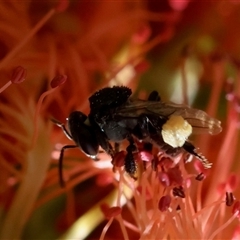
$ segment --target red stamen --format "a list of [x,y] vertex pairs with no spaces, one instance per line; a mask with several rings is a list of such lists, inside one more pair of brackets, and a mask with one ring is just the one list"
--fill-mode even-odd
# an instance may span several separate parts
[[169,0],[169,4],[174,10],[179,11],[183,11],[187,6],[189,2],[189,0],[180,0],[182,1],[176,0]]
[[168,187],[166,186],[170,186],[171,182],[170,184],[170,180],[168,174],[164,172],[159,172],[158,177],[159,180],[162,185]]
[[178,167],[173,167],[175,168],[170,168],[167,173],[171,183],[176,183],[178,185],[182,185],[183,183],[183,179],[182,174]]
[[143,190],[142,186],[138,186],[136,189],[142,197],[143,195],[143,193],[145,196],[146,200],[148,200],[152,199],[152,197],[148,189],[146,187],[145,192],[145,194],[143,192]]
[[233,214],[237,214],[238,218],[240,215],[239,216],[240,210],[240,201],[236,201],[234,205],[233,206],[232,212]]
[[18,83],[16,84],[23,82],[25,80],[27,73],[26,69],[22,68],[24,67],[19,66],[15,68],[12,73],[11,80],[12,83]]
[[227,190],[228,191],[234,192],[233,191],[238,187],[239,183],[239,179],[237,175],[233,173],[228,177],[228,178],[226,186]]
[[184,178],[184,184],[185,182],[184,186],[187,188],[190,188],[192,182],[190,178],[186,178],[185,180]]
[[205,168],[202,162],[198,160],[194,161],[194,167],[196,171],[200,174],[202,174],[206,177],[208,174],[209,170]]
[[153,154],[147,151],[141,151],[140,150],[139,155],[142,161],[146,161],[149,162],[153,160],[154,158]]
[[113,182],[113,178],[112,175],[111,175],[106,172],[103,173],[98,175],[96,179],[96,184],[99,186],[103,187],[108,185],[112,183]]
[[225,192],[227,191],[228,192],[233,192],[237,188],[239,181],[238,176],[237,178],[236,174],[232,173],[228,178],[229,179],[225,182],[223,182],[219,184],[218,185],[217,189],[220,195],[221,195]]
[[102,204],[100,207],[106,219],[110,219],[115,217],[119,215],[120,213],[121,215],[122,209],[123,208],[117,207],[111,207],[111,208],[106,204]]
[[167,211],[170,206],[171,201],[171,197],[168,195],[161,197],[161,199],[159,201],[158,207],[161,212]]
[[149,26],[146,24],[142,24],[144,25],[140,26],[139,30],[132,36],[132,42],[136,44],[142,44],[146,42],[149,38],[151,34],[151,30]]
[[11,81],[8,81],[4,86],[0,88],[0,93],[7,89],[12,83]]
[[38,133],[38,121],[37,116],[39,115],[41,106],[45,97],[55,91],[57,87],[64,83],[67,79],[67,76],[65,75],[60,75],[55,77],[54,77],[52,81],[51,82],[51,87],[53,87],[53,88],[43,93],[40,97],[38,101],[34,117],[34,126],[35,126],[32,142],[31,148],[32,147],[35,145],[37,139]]
[[227,183],[223,182],[219,184],[218,183],[217,189],[217,193],[218,191],[219,195],[222,195],[225,191],[226,193],[226,184]]
[[119,151],[121,152],[117,152],[114,156],[112,162],[114,167],[120,167],[124,166],[124,162],[126,155],[126,151]]
[[18,83],[16,84],[23,82],[25,80],[27,72],[23,67],[19,66],[17,67],[13,70],[12,75],[10,79],[11,80],[7,82],[4,86],[0,88],[0,93],[7,89],[12,83]]
[[238,226],[234,229],[233,235],[231,239],[232,240],[239,240],[240,238],[240,225]]
[[135,71],[139,74],[146,72],[150,67],[150,63],[148,61],[144,60],[140,62],[134,66]]
[[50,84],[51,86],[51,88],[55,88],[61,85],[67,80],[67,76],[65,75],[59,75],[55,77],[54,77]]
[[231,193],[227,192],[226,193],[226,205],[228,206],[232,206],[232,205],[234,201],[234,197],[232,193],[230,192]]

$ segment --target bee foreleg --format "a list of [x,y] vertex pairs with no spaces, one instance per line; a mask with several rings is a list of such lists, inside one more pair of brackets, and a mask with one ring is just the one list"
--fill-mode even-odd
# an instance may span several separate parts
[[106,135],[104,135],[106,134],[100,131],[96,130],[95,131],[97,140],[99,144],[105,152],[113,158],[114,157],[114,153],[115,153],[113,148],[111,144],[110,144],[108,139]]
[[73,140],[71,135],[66,128],[64,124],[60,122],[55,119],[51,119],[51,121],[59,127],[62,128],[62,129],[64,133],[68,139]]
[[67,149],[72,148],[76,148],[79,146],[75,145],[67,145],[63,147],[62,148],[60,153],[59,162],[59,176],[60,186],[62,187],[66,186],[65,185],[63,178],[63,163],[64,151]]

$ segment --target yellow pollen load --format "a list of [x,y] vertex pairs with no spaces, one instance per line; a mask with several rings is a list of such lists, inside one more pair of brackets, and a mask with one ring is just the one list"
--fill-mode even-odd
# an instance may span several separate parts
[[169,120],[163,125],[162,130],[162,135],[164,142],[175,148],[178,147],[182,147],[185,142],[191,134],[192,132],[192,126],[185,120],[180,116],[174,116],[174,115],[169,118]]

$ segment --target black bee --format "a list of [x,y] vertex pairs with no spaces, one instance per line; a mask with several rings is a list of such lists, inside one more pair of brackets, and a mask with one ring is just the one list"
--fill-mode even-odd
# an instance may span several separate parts
[[126,139],[130,143],[126,149],[127,153],[125,159],[125,169],[132,177],[136,172],[136,165],[133,153],[138,150],[135,144],[135,139],[153,144],[172,156],[180,151],[184,150],[197,157],[202,161],[206,168],[209,167],[207,160],[196,152],[196,148],[191,143],[187,141],[189,135],[193,132],[216,134],[222,130],[220,121],[210,117],[205,112],[182,105],[162,102],[157,92],[153,91],[147,100],[134,99],[130,98],[132,92],[129,88],[122,86],[115,86],[111,88],[107,87],[102,89],[93,94],[89,99],[90,107],[90,112],[88,116],[79,111],[72,112],[67,119],[69,132],[64,125],[53,119],[55,124],[62,128],[67,137],[75,142],[75,145],[66,145],[61,150],[59,161],[59,165],[60,185],[64,185],[62,174],[62,163],[65,149],[78,147],[89,157],[96,159],[99,151],[99,146],[113,158],[116,151],[109,142],[118,143]]

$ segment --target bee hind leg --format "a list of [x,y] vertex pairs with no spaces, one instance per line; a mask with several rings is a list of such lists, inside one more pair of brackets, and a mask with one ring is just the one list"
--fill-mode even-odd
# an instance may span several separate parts
[[[132,137],[128,137],[129,143],[129,145],[126,150],[127,150],[127,154],[125,158],[125,169],[128,174],[133,178],[136,179],[137,167],[137,165],[134,158],[134,154],[133,154],[137,149],[137,148]],[[149,136],[152,131],[156,132],[152,125],[149,121],[148,116],[143,114],[139,117],[137,127],[133,130],[133,134],[139,139],[143,139],[147,136]],[[161,99],[159,93],[156,91],[152,91],[148,97],[148,101],[160,101]],[[145,151],[147,151],[151,152],[153,147],[152,143],[148,142],[146,142],[143,147]]]
[[194,145],[189,142],[186,141],[183,146],[182,146],[184,150],[198,158],[202,163],[205,169],[207,169],[211,168],[211,166],[212,164],[201,154],[197,152],[197,150]]

